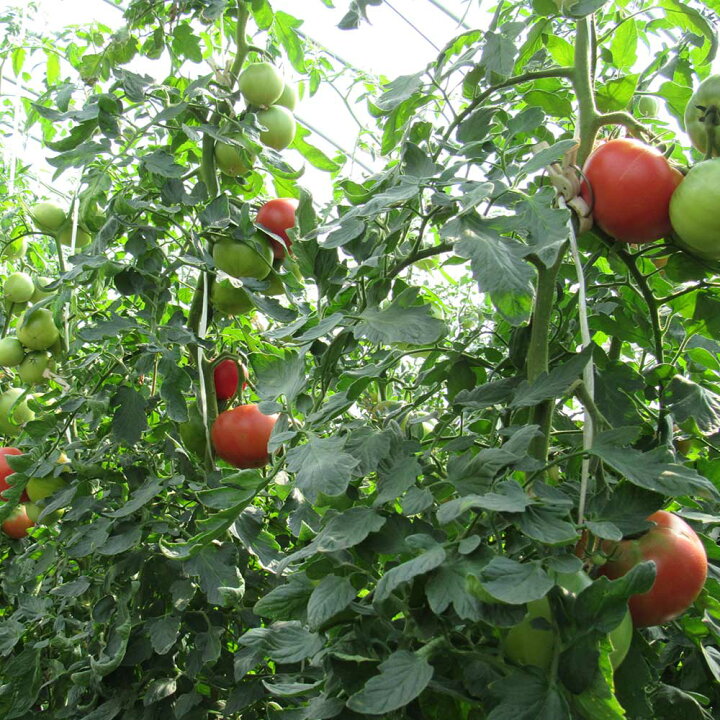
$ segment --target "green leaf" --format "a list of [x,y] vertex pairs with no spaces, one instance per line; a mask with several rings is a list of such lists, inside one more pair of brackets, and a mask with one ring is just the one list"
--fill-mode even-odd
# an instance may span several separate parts
[[181,624],[181,616],[177,615],[170,615],[152,619],[145,622],[153,649],[158,655],[163,655],[170,651],[178,638]]
[[174,29],[172,33],[172,48],[174,53],[179,56],[184,57],[195,63],[200,63],[202,60],[202,54],[199,37],[193,30],[189,23],[185,22],[180,22]]
[[333,517],[321,531],[313,543],[319,552],[334,552],[352,547],[360,543],[371,533],[380,530],[385,523],[385,519],[370,508],[364,507],[355,507]]
[[299,151],[310,163],[314,167],[326,172],[334,173],[339,171],[341,166],[330,158],[318,148],[307,141],[306,138],[312,134],[303,125],[298,125],[296,129],[296,133],[293,140],[292,147]]
[[288,57],[294,69],[301,74],[305,74],[306,70],[303,45],[296,29],[302,25],[302,21],[282,11],[277,10],[274,15],[274,30]]
[[554,684],[550,686],[548,678],[538,675],[534,675],[517,671],[493,683],[491,687],[492,693],[500,698],[500,703],[488,714],[488,720],[571,720],[570,710],[565,699]]
[[382,95],[374,101],[376,106],[382,110],[389,111],[394,109],[403,102],[408,99],[422,88],[423,84],[424,71],[411,75],[400,76],[391,82],[384,86],[384,91]]
[[493,597],[502,602],[513,604],[522,604],[544,597],[554,585],[553,580],[547,575],[538,562],[528,562],[522,563],[505,556],[496,556],[484,568],[480,576],[480,580],[484,589]]
[[381,603],[386,599],[402,584],[411,580],[418,575],[424,574],[438,567],[445,561],[446,555],[444,548],[440,545],[436,545],[421,555],[392,568],[383,575],[377,584],[374,595],[374,602]]
[[621,70],[626,70],[631,68],[635,64],[637,57],[637,49],[639,37],[637,23],[633,18],[625,18],[616,27],[613,33],[610,48],[614,65]]
[[305,368],[305,355],[287,351],[283,357],[264,356],[258,358],[255,364],[256,378],[256,392],[262,400],[276,400],[283,395],[291,404],[305,388],[307,383],[307,376]]
[[380,674],[371,678],[360,691],[350,696],[347,705],[350,709],[361,714],[382,715],[403,707],[413,700],[426,688],[433,676],[433,668],[422,656],[405,650],[398,650],[380,664]]
[[273,624],[270,629],[271,631],[267,639],[267,652],[272,659],[279,663],[296,663],[312,657],[322,649],[324,643],[322,637],[305,629],[297,622],[292,621],[288,622],[278,622]]
[[694,469],[669,461],[667,451],[660,447],[647,453],[635,449],[618,446],[619,439],[616,432],[611,431],[596,435],[590,451],[635,485],[671,497],[685,495],[698,496],[710,499],[717,499],[720,494],[711,482],[697,473]]
[[580,378],[585,367],[592,357],[593,345],[590,345],[561,365],[553,369],[548,373],[542,373],[531,385],[524,380],[517,389],[510,405],[512,407],[532,407],[546,400],[560,398],[566,395],[570,389]]
[[360,315],[361,320],[353,330],[355,337],[367,339],[371,342],[380,344],[391,343],[407,343],[415,345],[424,345],[436,342],[447,331],[444,322],[433,316],[433,305],[415,305],[418,294],[417,288],[408,288],[393,300],[386,308],[370,307]]
[[143,705],[146,707],[162,700],[175,694],[177,687],[176,679],[162,678],[150,682],[143,696]]
[[353,471],[358,464],[358,460],[344,451],[345,438],[338,436],[323,438],[312,437],[308,443],[291,449],[287,456],[288,469],[296,474],[296,484],[299,490],[313,502],[317,499],[318,494],[338,495],[344,493],[353,475]]
[[530,498],[516,481],[509,480],[499,483],[494,491],[483,495],[471,495],[451,500],[443,504],[437,511],[437,518],[440,523],[445,524],[456,519],[471,509],[483,509],[498,512],[504,512],[515,513],[522,512],[535,501]]
[[598,86],[596,96],[599,109],[603,112],[611,112],[625,110],[629,105],[636,92],[639,76],[635,74],[609,80],[608,82]]
[[525,250],[521,244],[502,237],[478,218],[471,220],[466,215],[447,224],[442,231],[444,238],[456,240],[456,249],[459,255],[470,259],[473,275],[478,284],[479,290],[488,293],[498,311],[513,325],[519,325],[528,320],[531,310],[533,272],[530,266],[522,260]]
[[356,596],[356,591],[347,578],[334,575],[325,576],[313,591],[307,604],[307,615],[308,625],[311,630],[320,629],[322,625],[346,608]]
[[253,611],[258,615],[277,620],[284,620],[297,619],[304,613],[310,597],[315,587],[303,572],[291,575],[287,583],[277,586],[256,602]]
[[237,566],[236,552],[233,546],[228,543],[220,546],[210,545],[205,547],[193,557],[184,562],[184,567],[189,575],[197,578],[210,603],[224,607],[232,606],[243,596],[245,587],[243,578]]
[[707,436],[712,435],[720,431],[720,398],[714,393],[680,375],[675,375],[671,380],[666,390],[668,401],[668,407],[679,425],[690,419],[695,423],[702,434]]
[[567,520],[567,509],[530,506],[519,516],[513,520],[524,534],[542,543],[550,545],[560,545],[567,544],[576,540],[578,535],[575,525]]

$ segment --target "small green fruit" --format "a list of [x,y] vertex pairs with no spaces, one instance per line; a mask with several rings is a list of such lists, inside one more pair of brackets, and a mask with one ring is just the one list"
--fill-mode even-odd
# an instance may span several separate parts
[[19,365],[23,360],[25,353],[23,346],[16,337],[10,336],[0,339],[0,366],[5,367],[14,367]]
[[52,314],[47,308],[41,308],[31,312],[29,316],[25,312],[20,321],[17,330],[17,337],[24,346],[33,350],[46,350],[53,346],[59,338],[59,331],[54,322]]
[[41,478],[29,478],[25,489],[28,496],[34,504],[45,499],[57,492],[67,487],[67,482],[59,477],[48,476]]
[[282,93],[279,98],[275,101],[274,105],[279,105],[285,107],[291,111],[295,110],[298,100],[297,92],[294,86],[286,82],[285,83]]
[[257,121],[264,129],[260,131],[259,135],[261,142],[267,146],[279,151],[288,147],[293,141],[296,131],[296,122],[293,113],[285,107],[273,105],[266,110],[259,111],[257,114]]
[[[71,247],[72,243],[72,223],[68,223],[58,232],[57,237],[61,244],[67,247]],[[75,246],[77,249],[88,245],[92,241],[92,237],[86,230],[79,226],[78,226],[76,231]]]
[[31,276],[23,272],[16,272],[9,275],[5,281],[3,287],[4,296],[9,302],[16,303],[21,303],[29,301],[33,294],[35,287]]
[[211,301],[215,311],[222,315],[242,315],[247,313],[253,309],[253,303],[244,288],[236,287],[227,279],[214,282],[211,293]]
[[23,383],[30,384],[45,383],[48,379],[45,375],[45,371],[54,369],[55,362],[50,353],[46,351],[34,351],[27,354],[17,369],[18,375]]
[[33,411],[29,408],[27,402],[30,396],[20,399],[24,392],[23,388],[11,388],[0,395],[0,432],[12,437],[19,435],[22,431],[22,427],[25,423],[34,419],[35,415]]
[[280,96],[284,87],[283,79],[273,65],[267,62],[249,64],[242,72],[238,79],[238,88],[248,104],[259,106],[267,106],[273,104]]
[[30,209],[29,213],[37,228],[42,232],[52,234],[58,231],[66,221],[66,213],[60,207],[53,203],[47,202],[42,202],[34,204]]
[[25,255],[27,251],[27,242],[25,236],[12,241],[4,245],[1,252],[0,257],[3,261],[13,261],[22,259]]

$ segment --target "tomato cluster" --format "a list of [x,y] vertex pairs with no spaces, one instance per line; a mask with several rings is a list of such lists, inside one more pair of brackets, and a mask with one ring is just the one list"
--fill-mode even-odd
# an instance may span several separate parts
[[627,243],[644,243],[672,237],[681,248],[702,259],[714,261],[720,260],[720,214],[716,211],[720,204],[720,157],[713,157],[720,154],[720,75],[714,75],[703,81],[690,99],[685,112],[685,126],[694,147],[707,156],[683,176],[658,150],[635,139],[614,139],[600,145],[587,158],[583,170],[582,197],[591,209],[593,218],[598,227],[617,241]]

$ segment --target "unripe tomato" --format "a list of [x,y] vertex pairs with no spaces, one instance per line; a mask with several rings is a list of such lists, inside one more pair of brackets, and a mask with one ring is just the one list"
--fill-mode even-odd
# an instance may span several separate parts
[[277,420],[277,415],[265,416],[255,404],[246,404],[221,412],[213,423],[211,438],[214,449],[218,456],[237,468],[255,468],[264,466],[269,461],[268,444],[274,426]]
[[66,214],[64,210],[55,204],[50,202],[42,202],[34,204],[30,209],[29,213],[34,223],[40,231],[51,234],[57,232],[66,221]]
[[[72,243],[72,222],[67,222],[56,235],[61,244],[67,247],[70,247]],[[86,230],[79,226],[78,226],[76,231],[75,244],[75,248],[81,248],[91,243],[92,237]]]
[[194,453],[201,458],[204,458],[207,444],[205,426],[199,408],[194,402],[188,406],[188,421],[179,425],[179,431],[181,439],[186,449]]
[[[214,365],[214,382],[217,400],[225,402],[236,395],[238,387],[240,374],[240,368],[242,368],[244,378],[247,378],[247,371],[243,364],[239,364],[235,359],[227,358]],[[245,379],[243,380],[243,389],[246,385]]]
[[215,158],[218,169],[225,174],[231,177],[235,177],[243,175],[251,170],[255,158],[253,154],[249,151],[231,144],[220,141],[216,143],[214,150]]
[[284,106],[291,111],[294,111],[298,100],[298,96],[295,87],[287,82],[285,82],[282,93],[278,99],[273,104]]
[[286,231],[295,226],[298,201],[293,198],[279,198],[267,201],[259,210],[256,219],[257,224],[278,236],[284,241],[285,245],[271,237],[270,242],[272,246],[274,258],[278,260],[284,259],[286,248],[290,249],[291,243]]
[[581,186],[582,197],[591,206],[594,220],[600,228],[620,242],[639,243],[654,241],[670,234],[669,202],[674,190],[683,178],[682,174],[671,166],[667,160],[658,150],[635,139],[615,139],[601,144],[588,158],[583,169],[585,179]]
[[16,303],[23,303],[30,300],[34,292],[35,288],[33,280],[27,273],[21,272],[16,272],[9,275],[6,279],[3,285],[3,292],[4,296],[9,302]]
[[268,109],[257,112],[258,123],[264,128],[259,135],[261,142],[267,146],[279,151],[288,147],[292,142],[295,136],[296,130],[296,122],[293,113],[285,107],[276,105],[271,105]]
[[703,544],[692,528],[678,516],[665,511],[657,511],[647,518],[656,525],[639,538],[624,540],[617,543],[604,543],[603,547],[610,560],[600,568],[600,573],[612,579],[623,576],[638,563],[650,560],[654,561],[656,568],[656,578],[649,591],[630,597],[629,606],[635,628],[659,625],[673,620],[690,607],[704,586],[707,574],[707,557]]
[[12,261],[22,259],[25,255],[27,251],[27,241],[25,237],[21,237],[9,242],[6,242],[0,245],[0,260],[7,261]]
[[30,478],[27,483],[26,492],[31,502],[37,503],[49,497],[55,493],[66,488],[68,484],[65,480],[59,477],[51,476],[47,476],[42,478]]
[[685,128],[691,140],[693,146],[702,153],[706,155],[708,138],[705,120],[709,113],[711,120],[715,126],[715,133],[713,155],[720,155],[720,74],[708,77],[700,84],[690,99],[686,107],[684,117]]
[[270,272],[272,268],[272,250],[266,237],[256,233],[247,243],[228,238],[223,238],[214,244],[212,254],[217,267],[232,277],[239,278],[245,277],[259,279],[264,279]]
[[7,480],[8,477],[14,473],[14,471],[9,465],[7,461],[7,455],[21,455],[22,453],[19,449],[12,447],[2,447],[0,450],[0,499],[2,499],[2,495],[10,486]]
[[677,187],[670,201],[670,217],[673,228],[679,240],[679,244],[693,254],[704,259],[715,260],[720,259],[720,157],[698,163],[691,168],[681,184]]
[[47,351],[33,351],[28,353],[20,364],[17,369],[18,375],[21,381],[26,384],[34,384],[47,382],[47,378],[45,374],[46,369],[52,371],[55,366],[55,362],[51,354]]
[[25,355],[25,351],[22,345],[18,339],[9,335],[8,337],[0,339],[0,366],[5,367],[14,367],[20,365],[23,361]]
[[654,97],[647,95],[643,95],[638,100],[636,106],[637,113],[640,117],[651,118],[657,117],[659,110],[658,101]]
[[[503,651],[508,658],[521,665],[531,665],[545,670],[549,669],[554,655],[556,638],[551,626],[552,616],[551,607],[547,597],[528,603],[528,612],[519,624],[510,628],[503,640]],[[621,623],[607,635],[613,648],[610,654],[610,659],[613,669],[617,668],[623,661],[630,647],[633,629],[630,615],[627,611]],[[576,595],[592,583],[588,575],[582,571],[577,573],[560,573],[556,582],[567,591]],[[531,621],[542,618],[547,621],[548,627],[538,627]]]
[[282,77],[272,64],[265,62],[249,64],[241,73],[238,79],[238,88],[248,104],[259,106],[268,106],[272,104],[281,96],[284,86]]
[[234,286],[228,279],[224,279],[215,281],[212,287],[211,296],[211,301],[214,309],[221,315],[242,315],[252,310],[253,304],[247,293],[243,288]]
[[24,346],[33,350],[48,350],[59,338],[59,331],[54,322],[51,311],[46,308],[40,308],[22,316],[17,327],[17,338]]
[[28,406],[27,402],[30,396],[20,399],[24,392],[22,388],[11,388],[0,395],[0,432],[12,437],[19,435],[22,431],[22,427],[25,423],[34,419],[35,414]]
[[19,539],[27,536],[28,530],[34,526],[34,522],[28,517],[26,510],[25,505],[21,504],[17,508],[2,524],[2,529],[5,534],[14,539]]

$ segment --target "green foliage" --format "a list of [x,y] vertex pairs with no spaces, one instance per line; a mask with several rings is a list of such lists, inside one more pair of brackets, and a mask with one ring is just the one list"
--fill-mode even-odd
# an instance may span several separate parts
[[[673,124],[716,55],[717,2],[502,2],[484,32],[469,30],[450,40],[425,69],[384,82],[344,65],[301,34],[301,19],[273,9],[271,0],[132,0],[116,33],[101,25],[21,40],[20,17],[12,10],[1,16],[0,57],[38,95],[20,110],[19,126],[40,140],[54,176],[43,185],[21,157],[0,168],[0,228],[6,244],[27,240],[28,252],[3,259],[1,279],[20,271],[44,278],[52,293],[29,301],[60,329],[52,377],[28,402],[28,423],[10,427],[2,442],[22,449],[0,508],[0,523],[10,515],[30,478],[63,478],[40,518],[65,510],[60,520],[36,526],[24,540],[0,536],[0,718],[27,720],[39,713],[60,720],[203,720],[207,718],[536,720],[715,717],[720,711],[720,591],[715,527],[719,509],[720,360],[718,264],[692,257],[672,242],[622,247],[597,229],[577,232],[579,266],[567,245],[579,219],[551,183],[559,168],[582,161],[596,139],[626,132],[663,142],[675,163],[701,159]],[[564,599],[554,577],[581,568],[574,549],[583,532],[592,561],[598,560],[599,542],[644,531],[648,515],[662,506],[685,515],[704,541],[712,567],[704,591],[684,615],[666,626],[636,631],[629,656],[613,675],[605,636],[623,616],[627,597],[649,586],[654,570],[642,564],[620,580],[598,579],[573,602]],[[301,110],[327,82],[366,107],[370,121],[357,143],[377,160],[377,172],[362,176],[351,163],[355,147],[328,155],[301,121],[290,150],[275,151],[260,143],[260,125],[236,89],[241,68],[262,60],[296,73]],[[236,353],[251,370],[243,401],[280,415],[269,444],[269,466],[239,472],[204,452],[218,408],[207,358]],[[291,254],[274,268],[283,292],[270,296],[266,280],[241,277],[245,314],[213,313],[212,287],[227,280],[212,259],[216,243],[261,240],[254,223],[258,208],[273,196],[299,199]],[[512,664],[502,653],[502,634],[522,620],[529,602],[548,597],[561,641],[548,675]],[[31,206],[51,200],[93,238],[72,251],[32,225]],[[240,138],[254,165],[241,177],[222,176],[215,168],[214,146]],[[370,33],[378,0],[354,0],[344,5],[340,27]],[[313,196],[303,173],[308,166],[326,173],[331,197]],[[659,116],[637,120],[629,113],[647,92],[660,100]],[[7,367],[0,389],[20,397],[22,382]],[[17,308],[7,307],[1,319],[7,336],[18,330]],[[0,124],[13,128],[13,107],[2,105]],[[582,76],[594,72],[594,103]],[[579,302],[579,271],[587,288],[587,303]]]

